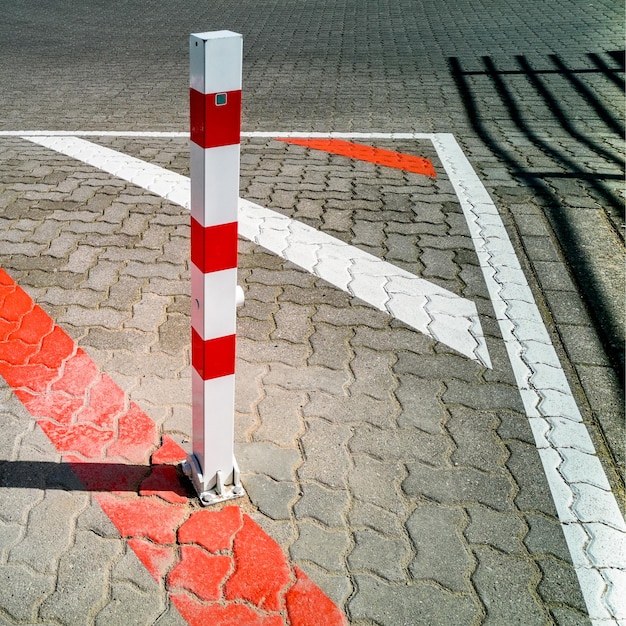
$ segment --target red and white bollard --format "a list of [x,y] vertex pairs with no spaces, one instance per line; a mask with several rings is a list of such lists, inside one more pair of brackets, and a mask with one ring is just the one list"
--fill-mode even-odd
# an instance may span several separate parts
[[203,504],[210,504],[244,495],[234,454],[234,407],[236,328],[236,304],[242,302],[242,292],[237,286],[237,255],[242,69],[243,44],[241,35],[230,31],[218,31],[190,35],[190,107],[191,129],[190,160],[191,189],[192,415],[192,453],[183,465],[184,472],[190,477]]

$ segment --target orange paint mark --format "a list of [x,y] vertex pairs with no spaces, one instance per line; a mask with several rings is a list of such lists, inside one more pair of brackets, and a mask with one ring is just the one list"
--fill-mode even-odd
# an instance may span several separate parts
[[282,607],[282,591],[290,583],[290,575],[288,565],[280,546],[271,538],[250,518],[245,515],[243,527],[236,535],[233,548],[235,563],[235,571],[226,584],[224,596],[228,600],[243,600],[254,604],[263,610],[272,611],[280,611]]
[[230,556],[208,554],[203,548],[196,546],[180,546],[181,557],[168,576],[167,581],[169,589],[180,588],[190,591],[204,601],[217,601],[221,599],[221,586],[231,569],[232,561]]
[[178,530],[178,543],[195,543],[202,546],[212,553],[231,550],[234,537],[241,530],[243,523],[241,511],[237,506],[229,506],[218,512],[204,510],[193,513],[190,517]]
[[346,621],[344,615],[299,568],[295,567],[296,582],[286,595],[286,604],[290,622],[292,626],[313,626],[318,623],[327,626],[346,626]]
[[276,140],[330,153],[358,160],[374,163],[382,166],[436,178],[436,172],[430,160],[422,157],[418,157],[402,153],[337,139],[311,139],[289,138],[276,138]]
[[284,626],[285,623],[280,615],[273,615],[265,616],[257,613],[247,606],[239,604],[229,604],[225,606],[218,604],[203,605],[184,594],[171,594],[172,602],[186,621],[192,626],[205,626],[209,625],[222,626]]
[[163,546],[155,544],[147,540],[136,538],[132,538],[128,540],[128,544],[132,549],[156,581],[159,582],[163,579],[176,560],[175,549],[171,546]]

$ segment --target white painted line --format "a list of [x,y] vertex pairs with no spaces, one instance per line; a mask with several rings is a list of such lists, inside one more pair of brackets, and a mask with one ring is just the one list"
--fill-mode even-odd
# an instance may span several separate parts
[[189,131],[184,132],[150,131],[89,131],[85,130],[67,131],[44,130],[5,131],[0,130],[0,137],[21,137],[25,138],[36,137],[135,137],[139,138],[143,137],[150,138],[189,138]]
[[[239,231],[242,236],[309,271],[337,287],[352,294],[378,309],[386,312],[417,330],[441,342],[469,358],[491,368],[491,363],[475,304],[435,284],[414,275],[344,242],[262,206],[239,199]],[[73,136],[30,136],[23,137],[33,142],[82,161],[137,185],[189,209],[189,178],[135,158]]]
[[591,620],[595,624],[623,624],[626,617],[626,526],[601,464],[598,458],[530,289],[496,207],[452,134],[433,135],[433,143],[454,187],[464,212],[499,323],[509,357],[564,532],[580,582]]
[[[189,132],[159,131],[99,131],[87,130],[65,131],[27,130],[5,131],[0,130],[0,136],[29,138],[30,137],[124,137],[151,138],[189,138]],[[352,132],[294,132],[290,131],[282,132],[248,131],[250,132],[241,132],[241,137],[254,138],[271,138],[275,137],[296,138],[331,138],[354,139],[390,139],[394,140],[405,139],[420,139],[431,140],[433,135],[425,133],[403,132],[372,133]]]

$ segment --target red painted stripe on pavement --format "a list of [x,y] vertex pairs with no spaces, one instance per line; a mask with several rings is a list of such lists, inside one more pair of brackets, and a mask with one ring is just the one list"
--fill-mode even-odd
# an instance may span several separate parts
[[383,166],[435,178],[437,176],[434,167],[429,159],[414,156],[337,139],[276,138],[276,140],[330,153],[350,158],[374,163]]
[[177,463],[185,457],[184,451],[166,435],[160,445],[156,425],[135,403],[128,403],[125,395],[41,308],[0,268],[0,373],[84,484],[102,508],[157,582],[163,583],[174,605],[191,626],[207,625],[311,626],[319,624],[338,626],[347,624],[342,613],[301,571],[290,564],[277,543],[235,505],[219,511],[198,510],[191,506],[175,467],[162,464]]
[[192,217],[191,222],[191,261],[203,274],[237,267],[238,223],[234,222],[204,227]]
[[210,148],[236,144],[240,143],[240,130],[242,95],[240,90],[208,94],[203,94],[190,88],[190,121],[191,141],[203,148]]

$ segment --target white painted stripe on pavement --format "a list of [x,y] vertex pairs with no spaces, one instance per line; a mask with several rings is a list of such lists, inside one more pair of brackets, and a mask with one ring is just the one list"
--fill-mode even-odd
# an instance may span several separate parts
[[623,624],[626,619],[626,525],[599,460],[537,306],[496,207],[452,134],[437,134],[431,139],[454,187],[466,217],[529,421],[583,592],[591,620],[595,624]]
[[[491,363],[475,304],[431,282],[418,277],[357,248],[279,213],[240,198],[239,205],[239,231],[242,236],[307,270],[330,283],[441,342],[471,359],[491,368]],[[189,209],[190,199],[190,182],[188,178],[144,161],[74,136],[30,136],[24,138],[108,172]]]
[[[110,137],[165,138],[189,138],[189,132],[163,131],[110,131],[78,130],[74,131],[42,130],[4,131],[0,130],[0,136],[29,138],[30,137]],[[383,132],[373,133],[351,132],[298,132],[288,131],[279,133],[275,132],[255,131],[242,131],[240,137],[253,138],[271,138],[275,137],[296,138],[331,138],[354,139],[422,139],[431,140],[433,134],[409,132]]]

